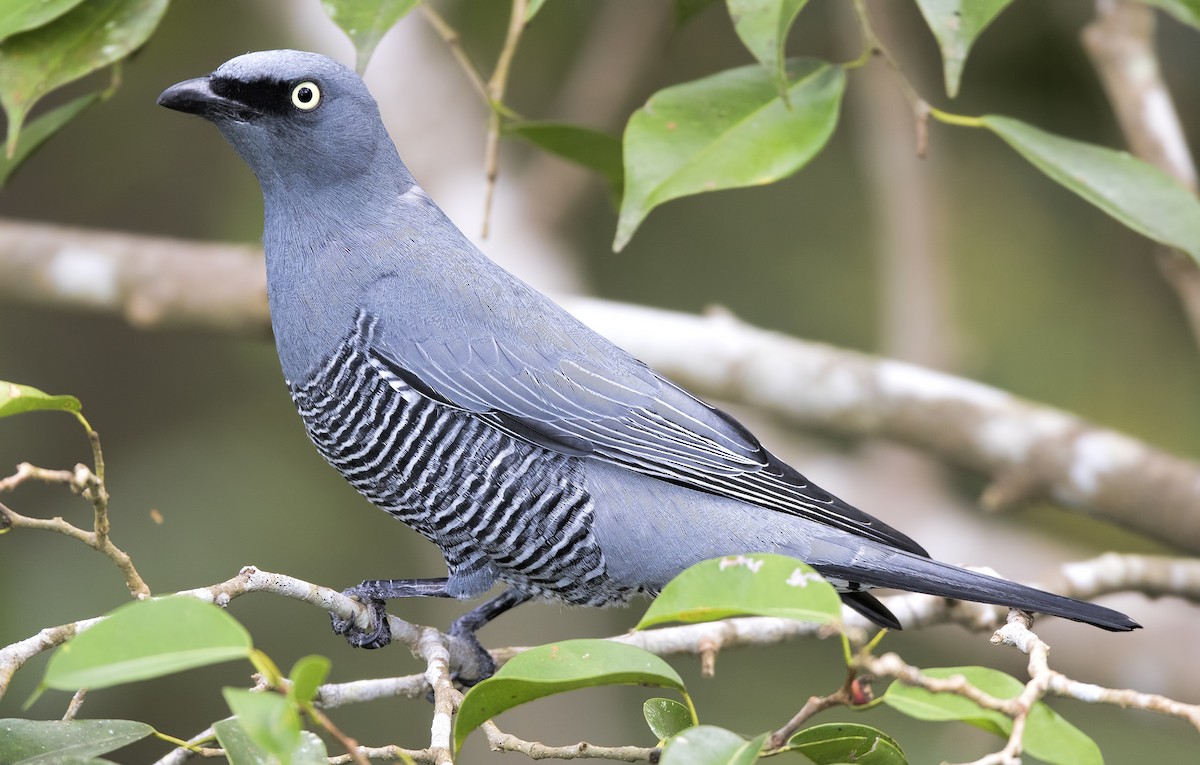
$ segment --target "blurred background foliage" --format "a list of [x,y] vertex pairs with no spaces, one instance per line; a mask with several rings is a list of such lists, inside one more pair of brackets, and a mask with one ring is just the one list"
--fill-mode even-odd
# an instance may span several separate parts
[[[79,396],[106,449],[115,538],[158,594],[222,581],[248,563],[339,588],[366,578],[441,575],[436,550],[360,498],[314,453],[288,398],[269,339],[136,331],[116,318],[0,304],[0,378]],[[923,173],[939,277],[909,299],[944,306],[939,356],[947,369],[1068,410],[1182,454],[1200,456],[1200,362],[1176,299],[1156,271],[1151,244],[1052,183],[989,135],[934,125]],[[656,209],[620,255],[609,251],[617,216],[602,182],[551,159],[551,172],[529,172],[546,159],[524,144],[505,142],[496,223],[486,249],[535,282],[574,285],[605,297],[696,312],[716,304],[757,325],[867,351],[888,352],[888,284],[881,276],[880,203],[864,142],[912,130],[911,119],[870,125],[861,98],[848,96],[842,123],[827,149],[795,177],[771,186],[687,198]],[[123,67],[119,91],[78,118],[24,165],[0,194],[0,214],[11,218],[211,240],[256,241],[261,234],[261,198],[254,178],[211,128],[154,106],[161,89],[248,50],[299,46],[354,61],[350,45],[311,0],[210,0],[174,3],[149,43]],[[751,61],[718,2],[680,26],[645,0],[553,0],[528,29],[515,62],[507,102],[524,116],[552,118],[588,93],[563,93],[578,57],[603,20],[636,40],[647,23],[662,29],[637,56],[643,65],[618,89],[620,106],[590,126],[617,134],[630,112],[658,89]],[[912,533],[937,555],[1033,580],[1053,563],[1104,549],[1157,550],[1144,540],[1039,505],[983,520],[971,543],[958,538],[971,511],[937,515],[887,506],[906,486],[871,484],[904,476],[854,471],[875,449],[767,428],[766,439],[822,484]],[[1120,147],[1120,132],[1077,38],[1093,4],[1017,2],[984,34],[971,55],[955,112],[1011,114],[1068,137]],[[432,30],[414,13],[384,40],[368,75],[409,166],[442,205],[476,214],[483,201],[483,109]],[[62,536],[25,532],[0,538],[0,644],[27,637],[39,629],[110,610],[128,597],[110,564]],[[843,680],[837,644],[811,642],[721,655],[715,680],[699,680],[693,662],[677,660],[705,721],[751,732],[778,725],[811,694],[828,692]],[[1156,691],[1194,702],[1200,661],[1178,628],[1197,622],[1184,603],[1114,600],[1149,627],[1135,636],[1094,635],[1074,625],[1044,624],[1061,668],[1083,680]],[[419,671],[403,651],[355,652],[329,632],[324,615],[290,602],[249,595],[230,609],[282,666],[314,651],[334,659],[333,681]],[[217,687],[247,683],[246,666],[229,666],[91,695],[85,715],[138,719],[185,738],[227,713]],[[502,719],[512,733],[551,742],[652,743],[640,719],[640,691],[606,688],[532,705]],[[1162,762],[1190,761],[1200,748],[1184,722],[1055,700],[1051,704],[1095,738],[1112,763],[1142,761],[1150,746]],[[531,604],[482,633],[488,645],[530,644],[627,630],[641,610],[586,611]],[[88,458],[87,442],[69,417],[39,414],[0,421],[0,463],[65,467]],[[1022,676],[1023,658],[951,627],[889,637],[884,645],[918,665],[986,664]],[[945,106],[936,46],[913,4],[885,0],[870,7],[887,20],[880,30],[926,98]],[[1195,32],[1161,15],[1158,34],[1163,67],[1192,146],[1200,145],[1200,51]],[[995,744],[967,726],[921,725],[882,708],[866,720],[897,737],[914,763],[977,756]],[[365,743],[427,743],[429,708],[424,701],[392,700],[333,712],[334,721]],[[788,53],[844,62],[858,55],[857,33],[845,1],[812,0],[794,28]],[[507,3],[465,0],[439,5],[477,63],[494,61],[507,24]],[[23,513],[86,520],[89,506],[57,489],[27,486],[3,500]],[[464,605],[414,601],[395,608],[410,620],[445,627]],[[0,716],[16,716],[45,664],[42,656],[20,672]],[[973,508],[980,483],[973,476],[937,474],[963,508]],[[27,714],[50,719],[60,716],[66,697],[49,692]],[[50,107],[108,82],[102,74],[47,100]],[[545,229],[541,245],[524,248],[532,221]],[[559,183],[583,185],[564,210]],[[616,66],[624,55],[619,31],[608,54]],[[463,761],[487,757],[477,736]],[[145,759],[156,745],[141,745],[128,759]],[[388,100],[409,85],[418,96]]]

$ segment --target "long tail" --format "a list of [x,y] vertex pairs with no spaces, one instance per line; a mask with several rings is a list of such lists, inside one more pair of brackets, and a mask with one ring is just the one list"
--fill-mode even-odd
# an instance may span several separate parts
[[[1142,627],[1127,615],[1099,605],[1043,591],[1024,585],[900,551],[867,548],[850,564],[814,564],[815,568],[825,576],[863,585],[896,589],[964,600],[1007,606],[1082,622],[1110,631],[1128,631]],[[850,605],[869,618],[873,617],[852,601]]]

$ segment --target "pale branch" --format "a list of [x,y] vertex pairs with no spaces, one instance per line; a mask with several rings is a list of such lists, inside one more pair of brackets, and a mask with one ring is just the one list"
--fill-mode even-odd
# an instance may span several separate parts
[[1099,703],[1154,712],[1181,718],[1200,731],[1200,704],[1187,704],[1160,695],[1125,689],[1112,689],[1074,680],[1050,668],[1048,659],[1050,646],[1034,633],[1023,620],[1010,619],[1008,623],[994,634],[991,640],[992,644],[1012,646],[1029,656],[1028,670],[1032,682],[1038,682],[1048,693],[1089,703]]
[[[393,747],[356,747],[353,754],[333,758],[333,762],[349,762],[356,758],[410,759],[437,765],[451,763],[453,715],[462,697],[452,682],[452,671],[461,665],[476,672],[471,648],[433,628],[418,626],[389,615],[393,639],[406,645],[427,666],[421,675],[325,685],[318,690],[317,705],[326,708],[391,696],[420,696],[432,688],[435,700],[429,748],[420,751]],[[685,653],[712,658],[720,650],[737,646],[773,643],[804,636],[828,637],[837,633],[827,627],[761,616],[630,633],[611,638],[661,655]],[[1144,576],[1155,594],[1180,594],[1195,598],[1196,576],[1188,561],[1140,560],[1135,556],[1102,556],[1089,562],[1070,564],[1062,578],[1077,588],[1074,594],[1138,589],[1138,576]],[[177,593],[226,607],[235,597],[252,592],[267,592],[301,601],[367,626],[372,610],[337,591],[287,576],[247,566],[229,581]],[[1045,669],[1045,653],[1033,649],[1045,645],[1026,629],[1020,634],[1012,626],[995,634],[991,642],[1012,644],[1032,654],[1030,665],[1039,693],[1051,692],[1093,702],[1118,704],[1185,717],[1200,727],[1200,708],[1152,694],[1096,688]],[[934,690],[954,692],[1016,718],[1031,706],[1023,696],[1015,700],[996,699],[956,679],[938,680],[926,677],[892,653],[879,658],[867,657],[858,668],[878,676],[890,676]],[[634,761],[654,758],[654,750],[636,747],[600,747],[584,743],[565,746],[550,746],[513,737],[491,726],[486,733],[490,746],[499,751],[523,752],[531,757],[597,757]],[[0,648],[0,697],[14,674],[29,659],[60,644],[101,621],[100,617],[46,629],[31,638]],[[904,595],[884,599],[896,615],[941,613],[941,622],[956,621],[982,629],[990,621],[977,615],[961,620],[961,612],[995,608],[965,603],[939,609],[927,608],[924,603],[944,600],[921,595]],[[868,627],[856,613],[846,611],[846,628],[860,640]],[[500,664],[524,648],[494,650],[493,655]],[[180,762],[187,756],[179,749],[158,761],[164,765]],[[1159,579],[1163,572],[1174,570],[1176,589]],[[1123,573],[1112,576],[1089,568],[1118,567]],[[814,707],[803,719],[820,710]]]
[[[991,476],[997,488],[986,497],[1007,502],[1047,496],[1084,514],[1107,520],[1184,550],[1200,552],[1200,463],[1174,456],[1127,435],[1098,426],[1063,411],[1018,398],[993,387],[916,366],[810,342],[750,326],[722,313],[698,316],[577,297],[561,300],[579,318],[678,382],[703,394],[755,406],[795,423],[843,435],[886,437],[921,448],[947,461]],[[269,330],[261,252],[253,249],[9,222],[0,222],[0,298],[63,307],[74,307],[124,315],[141,328],[179,326],[265,335]]]
[[453,717],[463,697],[454,685],[451,670],[451,660],[448,645],[450,638],[433,628],[422,627],[413,652],[427,663],[425,677],[433,692],[434,712],[431,725],[430,751],[437,765],[453,765]]
[[[377,747],[360,747],[359,752],[370,760],[383,760],[387,761],[402,760],[410,760],[421,765],[435,765],[437,761],[431,751],[427,749],[417,750],[409,749],[394,745],[388,745]],[[330,765],[343,765],[354,761],[351,755],[346,754],[328,758]]]
[[121,315],[133,326],[146,328],[185,327],[267,336],[270,328],[261,248],[245,245],[211,244],[192,245],[168,238],[0,220],[0,297],[16,302]]
[[511,734],[502,731],[493,722],[489,721],[482,725],[491,751],[521,753],[534,760],[547,759],[601,759],[626,762],[654,761],[660,750],[653,748],[630,746],[600,746],[584,742],[569,745],[555,746],[523,740]]
[[722,312],[703,317],[587,299],[574,299],[564,304],[578,317],[672,379],[708,395],[744,403],[802,425],[846,435],[879,435],[918,447],[949,461],[1023,488],[1019,496],[1007,500],[1049,497],[1086,515],[1116,523],[1173,546],[1200,552],[1200,464],[1156,449],[1126,434],[1097,426],[1067,412],[1031,402],[990,386],[921,367],[796,339],[750,326]]
[[102,621],[103,617],[95,617],[53,627],[43,629],[33,636],[10,644],[0,649],[0,699],[4,695],[15,672],[28,661],[38,655],[54,648]]
[[1045,583],[1048,589],[1082,599],[1093,599],[1101,595],[1129,590],[1131,582],[1137,584],[1132,588],[1151,597],[1176,596],[1200,605],[1200,560],[1191,558],[1107,553],[1091,560],[1065,564],[1060,567],[1057,575]]
[[[1133,154],[1159,167],[1195,193],[1197,189],[1197,168],[1188,146],[1185,132],[1160,68],[1155,43],[1155,10],[1146,4],[1129,0],[1096,0],[1096,19],[1086,26],[1082,34],[1084,46],[1105,90],[1120,127]],[[1190,323],[1194,338],[1200,343],[1200,269],[1194,259],[1179,251],[1160,247],[1158,258],[1160,270],[1179,298]]]
[[[1109,554],[1087,561],[1064,564],[1055,580],[1063,594],[1085,598],[1121,591],[1178,596],[1200,602],[1200,560]],[[835,634],[822,625],[765,617],[748,617],[628,633],[610,638],[662,656],[684,654],[701,656],[736,647],[774,644],[805,637],[827,637]],[[226,607],[235,598],[251,592],[265,592],[297,600],[368,627],[372,612],[361,603],[332,589],[248,566],[228,581],[176,593]],[[954,622],[974,631],[993,631],[1003,624],[1005,609],[990,605],[953,601],[921,594],[904,594],[883,598],[886,605],[910,630]],[[323,685],[316,699],[324,709],[397,696],[420,698],[432,688],[428,673]],[[41,630],[36,635],[0,648],[0,698],[14,673],[30,659],[57,646],[102,620],[101,616]],[[389,615],[389,626],[396,641],[405,644],[419,656],[438,654],[426,629]],[[472,648],[444,634],[440,639],[448,641],[449,668],[477,672]],[[843,624],[858,643],[874,627],[853,611],[844,611]],[[493,657],[500,665],[526,648],[515,647],[492,650]]]

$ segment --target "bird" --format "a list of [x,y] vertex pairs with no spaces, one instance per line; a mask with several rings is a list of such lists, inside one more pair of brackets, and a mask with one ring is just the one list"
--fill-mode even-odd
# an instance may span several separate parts
[[454,621],[449,630],[478,653],[481,677],[495,669],[475,632],[500,614],[533,598],[583,606],[623,605],[636,595],[655,595],[681,570],[703,560],[744,553],[785,553],[806,562],[835,586],[846,605],[882,628],[903,626],[870,589],[889,588],[1040,612],[1120,632],[1141,626],[1121,612],[937,561],[912,538],[823,489],[766,449],[745,426],[639,361],[486,257],[431,199],[403,163],[365,83],[349,67],[319,54],[288,49],[241,54],[204,76],[170,85],[157,100],[164,107],[204,118],[215,126],[257,176],[264,198],[264,244],[271,323],[283,375],[308,435],[322,456],[364,497],[439,546],[449,574],[441,578],[368,580],[345,591],[373,608],[372,626],[364,629],[335,616],[333,627],[353,645],[376,648],[389,642],[384,600],[420,596],[477,599],[500,583],[507,588]]

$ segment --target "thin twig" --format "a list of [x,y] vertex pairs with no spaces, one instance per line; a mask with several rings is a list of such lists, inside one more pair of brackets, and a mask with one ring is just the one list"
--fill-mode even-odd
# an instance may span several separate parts
[[882,57],[895,76],[900,87],[913,112],[918,136],[918,155],[923,157],[926,149],[924,124],[927,120],[929,113],[928,104],[919,94],[906,75],[898,62],[876,33],[872,24],[865,0],[853,0],[853,6],[863,37],[864,51],[857,64],[865,63],[873,53]]
[[493,722],[487,721],[482,725],[491,751],[521,753],[532,759],[602,759],[626,762],[656,761],[660,749],[632,746],[601,746],[584,742],[568,745],[556,746],[523,740],[498,728]]
[[73,695],[66,710],[61,720],[67,721],[74,720],[85,699],[87,692],[87,688],[83,688],[77,690]]
[[797,732],[805,722],[820,712],[837,707],[850,705],[854,697],[853,692],[854,683],[858,672],[852,667],[848,669],[846,680],[836,692],[825,696],[812,696],[787,723],[771,734],[763,748],[767,751],[778,749],[786,744],[793,734]]
[[[25,482],[33,480],[66,486],[89,501],[94,509],[93,530],[89,532],[75,526],[61,517],[46,519],[24,516],[0,502],[0,523],[6,528],[22,528],[54,531],[76,539],[108,557],[124,575],[126,586],[134,597],[140,599],[150,597],[151,591],[136,569],[131,558],[111,541],[108,508],[109,495],[99,475],[83,464],[76,465],[74,471],[44,469],[22,462],[14,474],[0,480],[0,492],[10,491]],[[97,454],[99,453],[98,437],[89,429]],[[103,470],[103,459],[98,455],[98,467]]]
[[510,19],[505,40],[492,75],[487,84],[487,97],[491,108],[486,139],[485,160],[486,185],[482,227],[482,235],[485,239],[489,233],[491,212],[499,170],[499,144],[501,128],[503,103],[512,63],[524,28],[528,0],[513,0],[510,13]]
[[358,765],[370,765],[368,758],[356,740],[346,734],[326,715],[314,706],[309,705],[306,711],[313,719],[313,720],[331,734],[347,752],[354,762]]
[[461,44],[461,40],[457,32],[427,1],[420,5],[422,13],[447,46],[477,92],[485,101],[489,98],[488,87],[486,82],[479,70],[470,59]]

